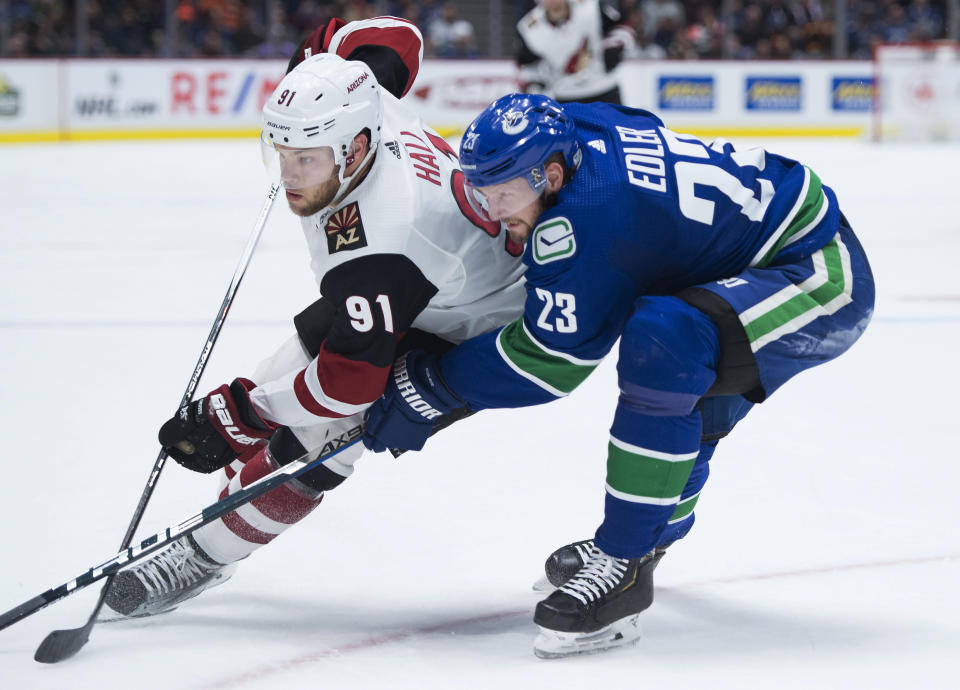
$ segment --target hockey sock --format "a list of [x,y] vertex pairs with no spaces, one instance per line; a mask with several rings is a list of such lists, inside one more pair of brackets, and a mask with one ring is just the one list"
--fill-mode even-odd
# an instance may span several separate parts
[[[231,563],[247,556],[311,513],[321,502],[324,493],[311,489],[296,480],[291,480],[197,531],[193,535],[199,546],[216,561],[222,563]],[[229,480],[220,493],[220,499],[230,495],[278,468],[276,464],[264,448],[238,469],[236,462],[224,469]]]

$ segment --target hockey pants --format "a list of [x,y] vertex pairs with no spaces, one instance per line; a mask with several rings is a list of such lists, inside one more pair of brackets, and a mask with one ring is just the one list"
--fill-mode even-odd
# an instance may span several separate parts
[[834,239],[811,256],[790,264],[753,268],[723,281],[701,285],[678,296],[640,298],[621,338],[618,365],[620,394],[608,444],[604,519],[595,536],[596,545],[611,555],[632,559],[683,537],[694,524],[694,507],[709,474],[709,463],[718,442],[753,407],[798,373],[841,355],[859,338],[872,316],[875,292],[872,273],[860,244],[844,221]]

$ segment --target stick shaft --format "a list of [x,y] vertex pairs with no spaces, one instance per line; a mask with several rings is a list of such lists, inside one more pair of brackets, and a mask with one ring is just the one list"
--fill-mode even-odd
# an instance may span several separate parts
[[[207,364],[256,247],[261,237],[275,200],[281,187],[279,183],[273,183],[270,188],[228,287],[221,305],[180,402],[178,409],[191,401]],[[140,523],[168,456],[162,448],[155,461],[119,548],[121,551],[128,548]],[[62,597],[53,598],[48,601],[43,598],[55,590],[51,590],[0,616],[0,630]],[[92,626],[104,602],[114,569],[106,573],[108,579],[102,588],[98,599],[88,619],[86,628]],[[19,610],[20,614],[7,620],[8,614]]]
[[331,457],[360,441],[363,428],[361,424],[348,430],[328,443],[317,458],[309,462],[297,460],[281,467],[248,486],[241,489],[180,522],[150,536],[133,546],[126,545],[116,554],[61,585],[52,588],[0,615],[0,631],[49,605],[104,578],[110,577],[120,569],[138,562],[181,537],[189,534],[276,488],[291,479],[315,468]]
[[[178,409],[189,403],[192,399],[222,328],[264,229],[271,210],[280,188],[278,183],[271,186],[225,295],[187,386],[181,399]],[[119,548],[124,549],[130,544],[141,520],[167,458],[166,453],[162,448],[157,457]]]

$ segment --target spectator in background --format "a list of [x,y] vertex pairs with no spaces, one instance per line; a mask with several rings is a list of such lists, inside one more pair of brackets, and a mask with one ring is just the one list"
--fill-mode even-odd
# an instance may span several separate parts
[[903,6],[896,2],[891,2],[887,9],[885,24],[882,35],[885,42],[896,43],[903,43],[909,41],[911,37],[910,25],[907,21],[907,16]]
[[406,19],[417,26],[422,27],[429,33],[429,27],[441,14],[441,7],[437,0],[394,0],[388,3],[389,15]]
[[8,40],[8,44],[4,53],[5,57],[23,58],[31,56],[30,47],[30,38],[26,29],[22,26],[15,26]]
[[339,15],[347,22],[357,21],[365,19],[369,19],[377,16],[377,8],[375,3],[364,0],[345,0],[344,5],[343,12]]
[[231,53],[243,55],[253,55],[257,46],[263,42],[265,31],[262,22],[262,18],[254,8],[245,8],[241,13],[230,50]]
[[459,17],[457,8],[454,2],[448,2],[442,6],[440,15],[429,24],[426,37],[427,49],[431,55],[447,58],[477,57],[474,38],[474,28],[470,22]]
[[722,42],[724,30],[711,3],[702,3],[698,8],[696,21],[685,28],[685,37],[690,43],[697,57],[703,59],[718,59],[722,57]]
[[636,39],[634,45],[626,49],[624,55],[624,59],[661,59],[666,58],[667,54],[663,47],[653,42],[645,30],[643,21],[643,12],[636,6],[631,12],[628,18],[628,23],[634,28]]
[[932,6],[929,0],[913,0],[907,7],[906,15],[910,24],[911,36],[910,40],[917,41],[929,40],[943,36],[944,25],[942,12],[939,8]]
[[797,23],[794,29],[794,44],[800,47],[800,53],[803,57],[814,58],[827,58],[832,56],[832,48],[834,39],[835,27],[832,17],[827,15],[820,0],[798,0],[794,6]]
[[781,60],[787,60],[794,59],[795,56],[792,42],[786,32],[779,32],[771,35],[769,40],[770,46],[770,55],[772,59]]
[[764,21],[762,8],[758,5],[752,3],[745,6],[735,19],[734,30],[743,49],[741,53],[741,57],[752,57],[756,54],[757,44],[765,39],[767,33]]
[[297,44],[290,38],[287,30],[283,24],[274,23],[269,26],[266,39],[259,45],[255,48],[254,55],[259,58],[288,58],[297,48]]
[[645,30],[649,38],[669,52],[670,45],[674,40],[678,31],[681,31],[686,24],[686,15],[683,5],[677,0],[643,0],[641,8]]
[[155,47],[151,43],[148,24],[135,7],[127,6],[122,9],[119,15],[107,13],[104,18],[104,40],[110,54],[127,57],[146,56],[155,54]]
[[31,3],[34,16],[33,31],[29,32],[32,53],[42,55],[59,55],[69,52],[72,46],[72,28],[68,21],[73,19],[66,11],[65,3],[61,0],[36,0]]
[[[813,58],[832,57],[835,0],[730,0],[728,5],[717,0],[619,0],[623,14],[641,34],[640,45],[623,43],[623,55],[636,57],[764,59],[774,57]],[[424,28],[428,39],[436,22],[450,24],[442,0],[379,0],[380,6],[372,0],[178,0],[175,9],[177,43],[173,48],[173,57],[196,57],[204,55],[276,55],[285,42],[327,22],[335,14],[352,20],[374,16],[379,6]],[[846,32],[849,58],[870,59],[875,43],[936,40],[946,38],[946,0],[847,0]],[[85,0],[88,26],[85,56],[163,56],[167,48],[167,3],[162,0]],[[77,53],[75,12],[79,4],[72,0],[0,0],[7,10],[6,44],[0,46],[2,56],[69,56]],[[459,24],[459,37],[432,52],[441,56],[477,55],[474,34]],[[515,4],[519,16],[537,3],[528,0]],[[267,34],[267,27],[280,23],[288,35]],[[730,17],[718,17],[723,6],[731,7]],[[578,7],[597,0],[577,0]],[[607,52],[609,44],[594,53]],[[573,0],[559,0],[565,7]]]

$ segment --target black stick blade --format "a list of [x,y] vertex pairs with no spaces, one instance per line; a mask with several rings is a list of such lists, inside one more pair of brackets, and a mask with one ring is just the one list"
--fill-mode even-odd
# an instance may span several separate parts
[[35,661],[48,664],[57,663],[73,656],[87,643],[93,624],[93,620],[81,628],[62,630],[56,630],[48,634],[36,650],[34,657]]

